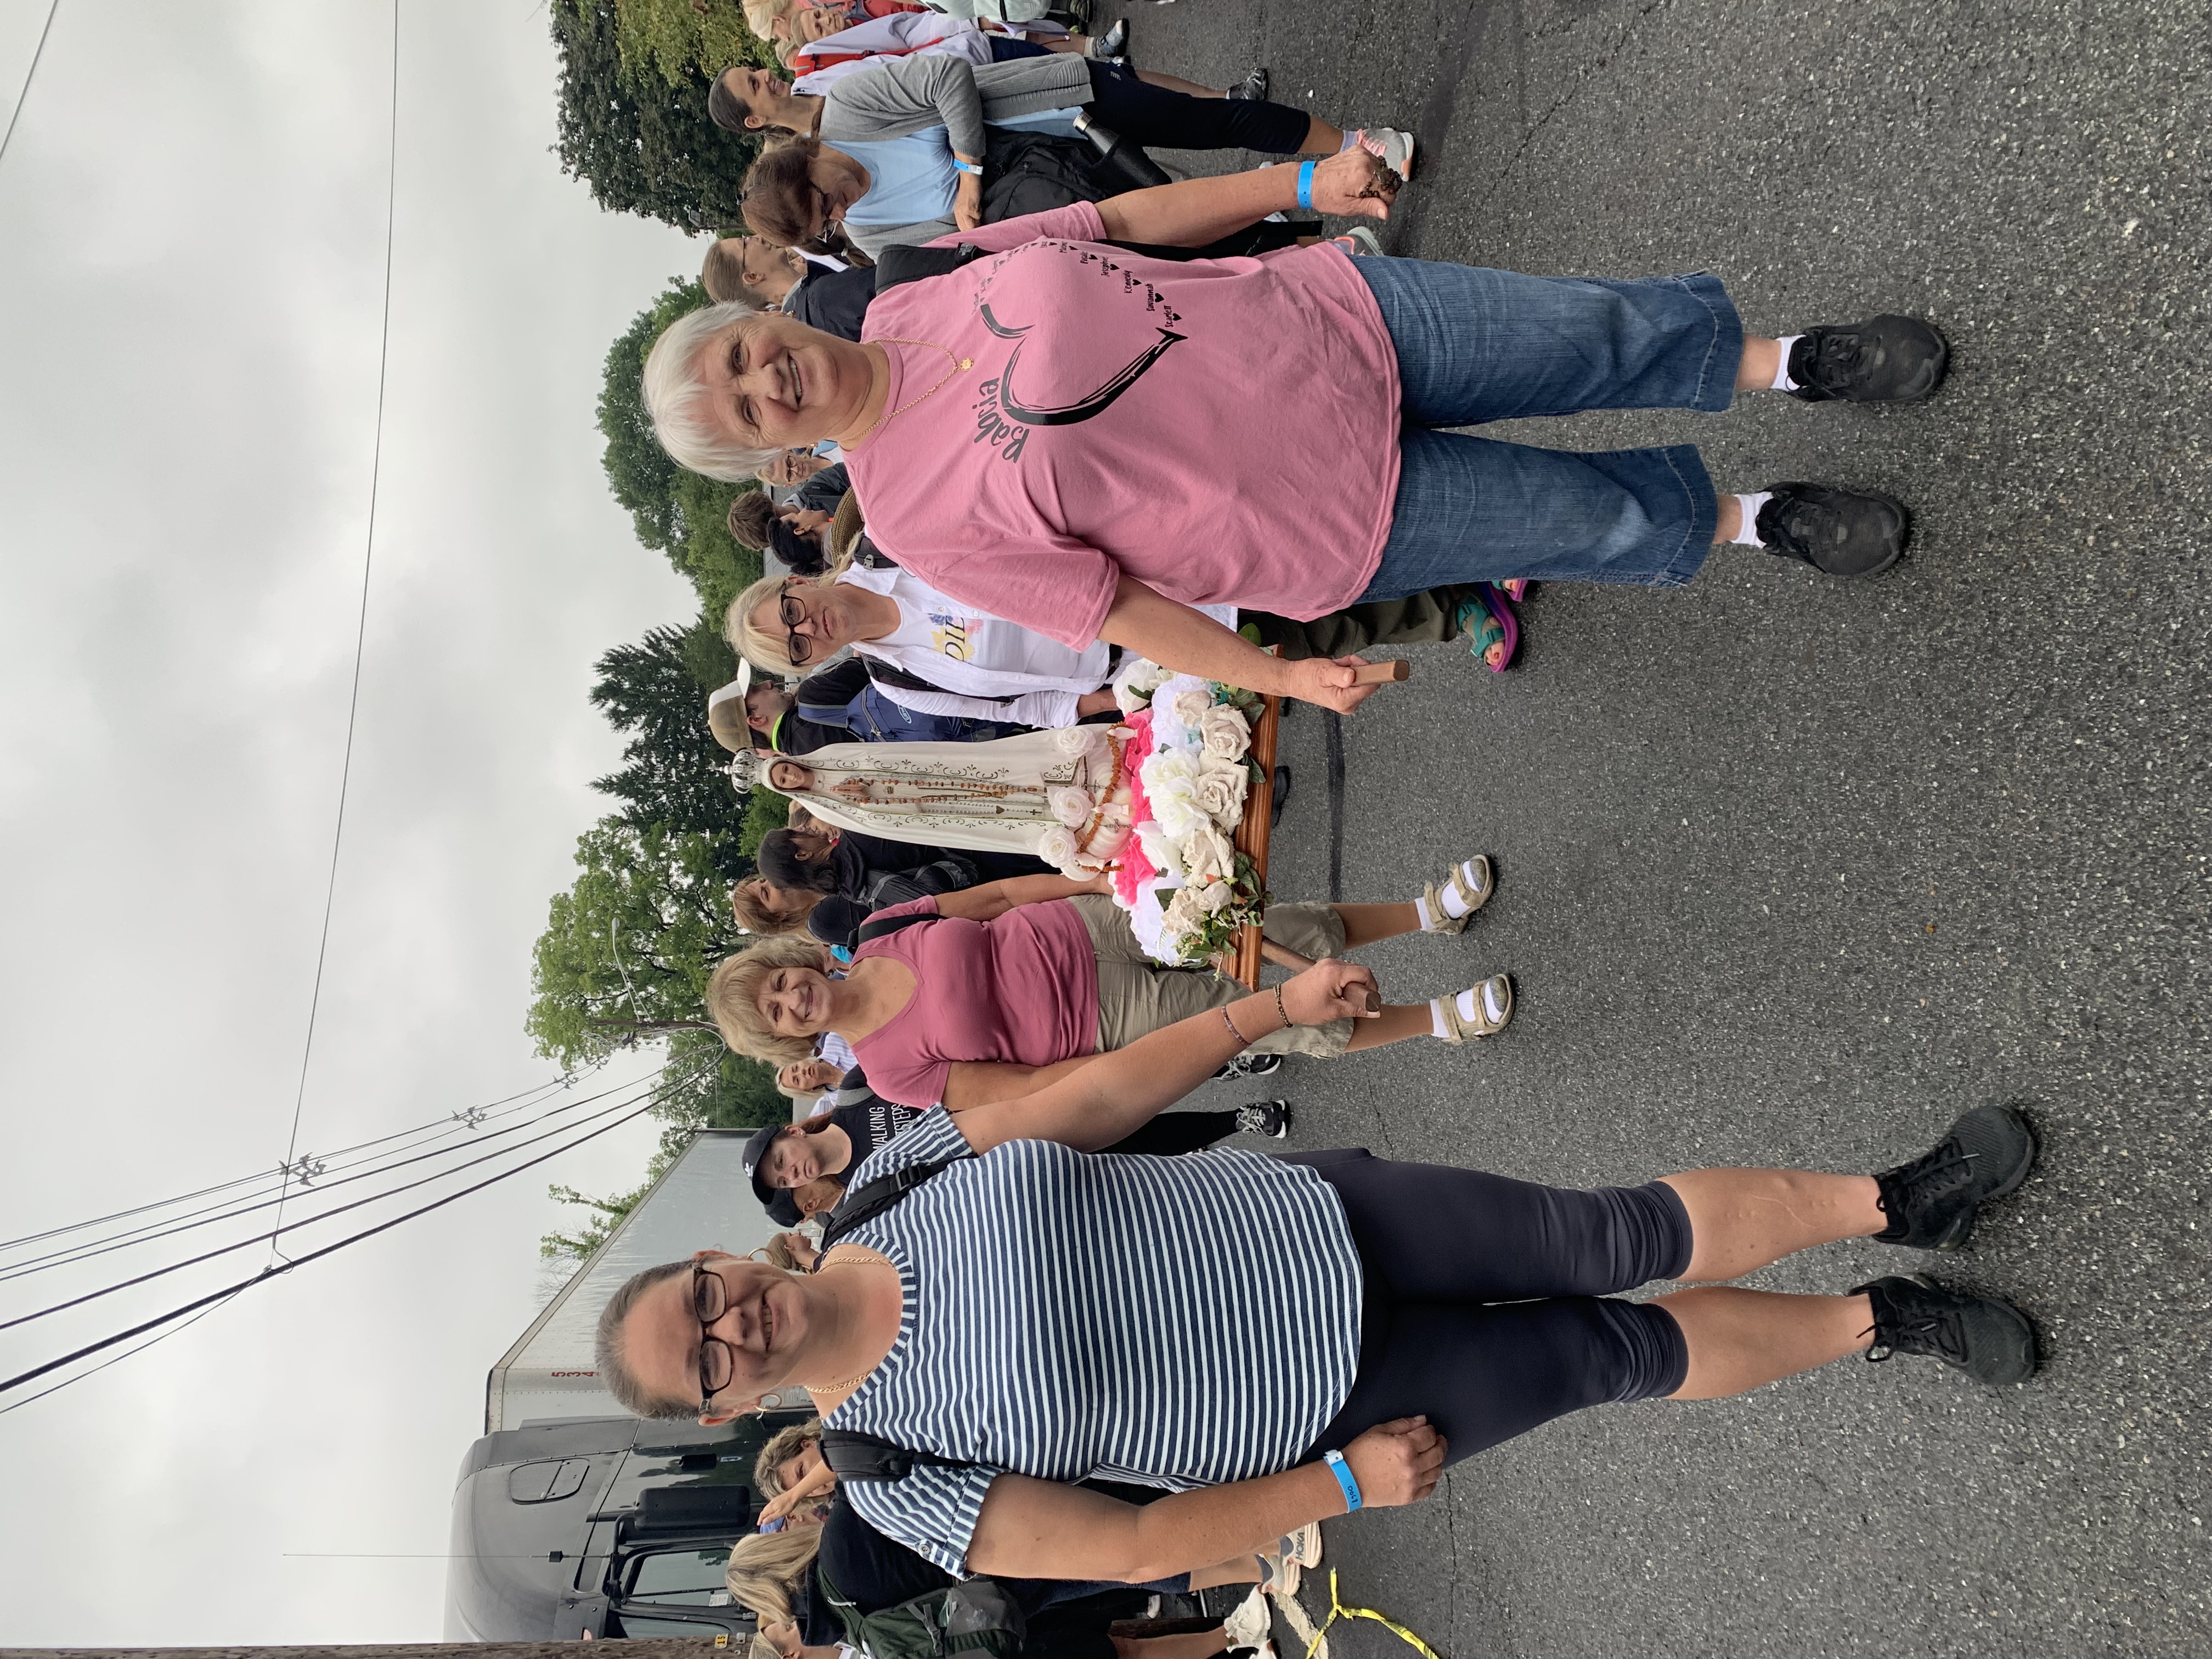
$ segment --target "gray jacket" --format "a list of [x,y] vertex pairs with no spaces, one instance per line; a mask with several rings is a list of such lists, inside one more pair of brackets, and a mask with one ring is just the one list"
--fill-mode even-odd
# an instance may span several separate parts
[[[825,144],[895,139],[935,126],[944,126],[953,150],[975,157],[984,155],[987,124],[1089,103],[1092,94],[1087,61],[1078,54],[1060,53],[981,66],[945,54],[919,54],[895,58],[835,82],[826,92],[817,134]],[[848,225],[846,235],[873,258],[885,246],[918,243],[956,232],[957,225],[947,218],[910,225]]]

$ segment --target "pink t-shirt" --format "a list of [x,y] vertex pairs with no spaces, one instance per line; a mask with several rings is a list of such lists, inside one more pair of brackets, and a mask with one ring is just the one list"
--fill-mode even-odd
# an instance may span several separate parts
[[[887,1101],[925,1108],[941,1103],[951,1061],[996,1061],[1041,1066],[1096,1052],[1099,1011],[1096,955],[1088,933],[1073,904],[1059,901],[1019,906],[988,923],[940,917],[865,943],[854,951],[854,963],[880,955],[904,963],[916,975],[916,992],[908,1005],[870,1036],[851,1044],[871,1087]],[[939,916],[934,896],[877,911],[871,921],[911,915]]]
[[[889,419],[846,459],[874,542],[901,565],[949,595],[1077,647],[1096,639],[1123,571],[1184,604],[1225,603],[1308,619],[1357,601],[1377,566],[1389,529],[1399,466],[1400,384],[1393,347],[1373,297],[1342,250],[1326,245],[1252,258],[1175,263],[1097,245],[1104,228],[1094,204],[1081,204],[939,240],[976,244],[991,253],[950,275],[895,287],[871,303],[863,332],[890,355]],[[945,378],[963,356],[975,367]]]

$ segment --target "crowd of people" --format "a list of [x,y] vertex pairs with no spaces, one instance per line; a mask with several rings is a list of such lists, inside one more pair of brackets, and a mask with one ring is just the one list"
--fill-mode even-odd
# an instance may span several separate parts
[[[1351,951],[1401,933],[1461,933],[1495,888],[1487,857],[1460,857],[1411,900],[1268,905],[1266,955],[1291,976],[1257,991],[1141,945],[1106,868],[1050,857],[1071,795],[1105,803],[1119,774],[1139,670],[1352,712],[1376,690],[1360,650],[1460,638],[1493,672],[1513,663],[1530,581],[1683,585],[1721,548],[1863,580],[1905,551],[1911,516],[1892,495],[1813,479],[1719,489],[1692,445],[1570,453],[1460,429],[1600,409],[1727,410],[1743,398],[1898,404],[1934,395],[1949,367],[1942,333],[1901,315],[1753,336],[1717,276],[1537,276],[1384,254],[1375,232],[1413,175],[1413,138],[1382,125],[1337,126],[1267,99],[1262,70],[1224,90],[1130,64],[1126,25],[1091,29],[1015,0],[974,19],[891,0],[752,0],[788,74],[735,66],[714,83],[709,114],[729,132],[764,137],[737,234],[708,251],[706,307],[673,322],[647,358],[644,397],[665,451],[708,477],[761,483],[731,510],[732,532],[776,563],[730,605],[726,634],[744,666],[706,711],[736,775],[792,799],[731,903],[750,942],[714,972],[708,1007],[730,1048],[776,1064],[794,1115],[747,1145],[751,1198],[788,1229],[758,1260],[708,1251],[636,1274],[604,1310],[599,1370],[631,1410],[714,1424],[802,1389],[820,1414],[763,1454],[765,1531],[732,1555],[730,1587],[783,1659],[850,1637],[855,1620],[981,1576],[1011,1587],[1037,1642],[1131,1653],[1110,1621],[1206,1585],[1281,1583],[1317,1556],[1321,1518],[1425,1498],[1449,1465],[1572,1410],[1740,1394],[1849,1355],[1928,1357],[2000,1387],[2033,1373],[2035,1332],[2014,1306],[1901,1269],[1828,1295],[1778,1295],[1729,1283],[1795,1253],[1847,1238],[1953,1251],[2034,1163],[2033,1128],[2009,1107],[1969,1110],[1927,1152],[1874,1174],[1709,1168],[1583,1192],[1349,1150],[1265,1152],[1230,1139],[1287,1134],[1287,1107],[1166,1112],[1208,1077],[1430,1036],[1455,1045],[1504,1030],[1515,1002],[1506,974],[1428,1001],[1389,1005]],[[1281,157],[1248,172],[1162,183],[1148,144]],[[1224,1638],[1208,1627],[1155,1635],[1154,1659],[1207,1659]]]

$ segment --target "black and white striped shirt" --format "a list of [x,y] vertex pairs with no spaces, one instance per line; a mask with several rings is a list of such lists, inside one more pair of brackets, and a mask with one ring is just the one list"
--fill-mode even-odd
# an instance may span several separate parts
[[[848,1237],[896,1264],[905,1291],[901,1330],[886,1359],[826,1422],[975,1466],[916,1468],[901,1482],[848,1482],[848,1501],[877,1528],[951,1571],[964,1575],[967,1549],[989,1483],[1001,1471],[1065,1482],[1097,1477],[1179,1490],[1267,1475],[1292,1467],[1343,1405],[1357,1370],[1362,1295],[1360,1265],[1337,1195],[1312,1169],[1251,1152],[1218,1150],[1170,1158],[1080,1153],[1054,1143],[1023,1139],[957,1162]],[[853,1172],[851,1191],[906,1165],[966,1154],[969,1147],[948,1114],[935,1108]]]

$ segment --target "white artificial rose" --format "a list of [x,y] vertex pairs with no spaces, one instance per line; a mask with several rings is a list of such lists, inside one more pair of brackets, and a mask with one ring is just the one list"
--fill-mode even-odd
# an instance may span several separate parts
[[1079,880],[1083,873],[1074,863],[1080,850],[1074,831],[1065,827],[1057,826],[1044,832],[1037,843],[1036,856]]
[[1191,786],[1191,797],[1198,808],[1224,826],[1232,826],[1240,819],[1249,780],[1249,770],[1243,763],[1222,761],[1202,756],[1198,762],[1198,775]]
[[[1149,693],[1138,690],[1127,682],[1115,684],[1113,688],[1118,710],[1125,715],[1133,714],[1148,707],[1151,700]],[[1085,728],[1077,727],[1066,730],[1082,730]]]
[[1162,936],[1164,940],[1177,941],[1202,927],[1206,915],[1194,889],[1185,888],[1176,890],[1165,907],[1163,918]]
[[1216,915],[1228,908],[1233,897],[1233,890],[1228,881],[1216,880],[1200,885],[1195,884],[1185,890],[1196,895],[1198,903],[1208,915]]
[[1194,885],[1212,883],[1225,883],[1234,878],[1235,853],[1231,839],[1212,823],[1208,821],[1178,842],[1188,880]]
[[1186,728],[1195,731],[1200,728],[1209,710],[1215,706],[1211,690],[1192,690],[1179,691],[1172,700],[1171,707],[1176,720]]
[[1138,825],[1136,831],[1139,845],[1146,860],[1157,871],[1180,878],[1185,874],[1185,866],[1176,842],[1155,822]]
[[1137,659],[1124,674],[1125,682],[1147,696],[1174,676],[1173,672],[1147,659]]
[[1048,787],[1046,793],[1048,810],[1058,823],[1072,830],[1079,830],[1088,824],[1097,805],[1089,791],[1079,787]]
[[1060,751],[1071,757],[1087,757],[1104,752],[1106,739],[1102,729],[1094,726],[1075,726],[1057,729],[1054,733],[1054,743]]
[[1169,836],[1179,838],[1206,820],[1206,814],[1195,800],[1195,787],[1200,774],[1200,757],[1192,751],[1173,749],[1153,753],[1142,765],[1139,775],[1156,822]]
[[1220,704],[1209,708],[1195,727],[1205,754],[1225,761],[1242,762],[1250,748],[1251,737],[1249,726],[1243,712],[1229,705]]

